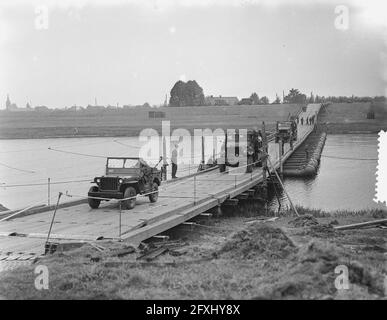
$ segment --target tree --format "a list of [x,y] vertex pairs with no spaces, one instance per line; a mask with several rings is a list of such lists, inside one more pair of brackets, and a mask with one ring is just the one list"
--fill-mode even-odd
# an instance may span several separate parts
[[306,100],[307,98],[305,94],[303,94],[297,89],[292,88],[292,89],[289,90],[289,94],[288,95],[284,97],[284,103],[290,103],[288,104],[295,103],[293,104],[300,103],[306,103]]
[[313,92],[311,92],[311,94],[309,98],[309,101],[307,102],[311,103],[315,103],[315,98],[313,94]]
[[203,90],[197,83],[195,80],[191,81],[191,80],[186,83],[180,80],[175,83],[175,84],[171,90],[170,95],[169,105],[174,107],[189,106],[200,106],[204,105],[205,101],[204,97]]
[[279,94],[276,94],[276,98],[273,102],[273,104],[281,104],[281,100],[279,96],[277,95]]
[[260,100],[258,94],[257,96],[257,92],[256,94],[255,92],[251,94],[250,99],[251,99],[253,104],[255,105],[260,104]]
[[260,99],[259,104],[265,105],[269,104],[269,100],[268,97],[264,96]]

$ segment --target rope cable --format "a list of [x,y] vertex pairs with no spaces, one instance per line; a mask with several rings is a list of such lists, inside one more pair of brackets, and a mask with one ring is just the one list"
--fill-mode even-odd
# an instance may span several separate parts
[[0,163],[0,165],[8,168],[11,169],[22,172],[29,173],[36,173],[35,171],[27,170],[14,167],[8,165],[3,163]]
[[379,159],[375,158],[363,158],[347,157],[330,156],[326,155],[321,155],[322,157],[335,159],[350,160],[368,161],[376,161]]

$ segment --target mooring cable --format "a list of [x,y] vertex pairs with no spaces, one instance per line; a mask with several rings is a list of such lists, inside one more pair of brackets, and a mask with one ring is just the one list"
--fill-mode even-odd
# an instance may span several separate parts
[[62,150],[50,147],[48,147],[48,150],[59,152],[63,153],[76,155],[83,156],[99,158],[104,158],[104,159],[108,158],[108,156],[96,155],[87,154],[83,153],[74,152]]
[[367,161],[378,161],[378,158],[363,158],[347,157],[330,156],[326,155],[321,155],[321,157],[336,159],[348,160],[352,160]]
[[14,167],[8,165],[3,163],[0,163],[0,165],[8,168],[11,169],[22,172],[29,173],[36,173],[35,171],[27,170]]

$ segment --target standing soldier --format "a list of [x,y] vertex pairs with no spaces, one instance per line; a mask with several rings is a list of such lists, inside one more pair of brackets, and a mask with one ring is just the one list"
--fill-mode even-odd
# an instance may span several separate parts
[[253,141],[249,141],[248,144],[246,152],[247,158],[247,162],[246,173],[251,173],[253,170],[253,165],[252,165],[254,161],[253,159],[254,157],[254,149],[253,144],[252,146]]
[[217,162],[219,166],[220,172],[225,172],[226,170],[226,139],[222,144],[221,147],[219,160],[218,158]]
[[178,144],[176,143],[175,142],[174,148],[172,152],[171,158],[172,170],[172,179],[176,179],[177,165],[178,148]]
[[303,125],[304,120],[302,116],[301,119],[301,125]]
[[305,152],[306,163],[308,161],[309,155],[308,145],[306,145]]
[[257,145],[257,151],[256,149],[257,155],[257,161],[261,161],[255,165],[260,166],[262,166],[262,161],[263,143],[263,139],[261,130],[258,130]]

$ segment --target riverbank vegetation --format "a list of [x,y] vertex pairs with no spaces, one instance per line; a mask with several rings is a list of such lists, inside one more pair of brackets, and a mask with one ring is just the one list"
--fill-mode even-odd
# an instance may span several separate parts
[[[57,253],[37,261],[34,265],[0,274],[0,292],[5,298],[12,299],[183,299],[377,299],[385,297],[384,278],[387,273],[385,261],[386,248],[385,229],[374,228],[341,231],[335,230],[333,226],[387,217],[387,212],[382,210],[362,211],[357,212],[345,211],[330,213],[299,208],[302,217],[296,218],[289,210],[274,221],[252,212],[240,214],[231,214],[203,222],[193,228],[181,226],[170,231],[171,239],[181,243],[178,247],[167,251],[150,262],[138,259],[140,252],[131,250],[126,244],[104,243],[102,251],[88,245],[72,251]],[[33,271],[36,265],[47,265],[49,272],[49,290],[37,291],[34,286],[35,275]],[[340,265],[348,268],[350,285],[348,290],[337,290],[335,286],[335,268]]]

